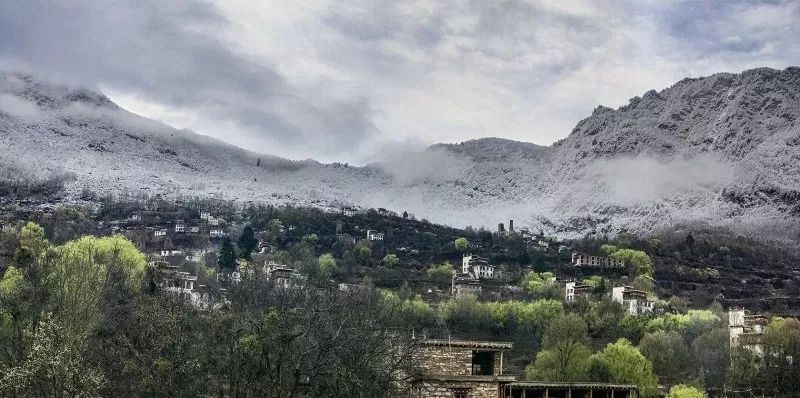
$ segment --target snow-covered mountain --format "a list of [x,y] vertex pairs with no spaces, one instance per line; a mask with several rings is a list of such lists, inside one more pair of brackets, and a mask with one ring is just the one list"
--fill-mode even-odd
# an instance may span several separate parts
[[601,106],[577,125],[568,137],[548,147],[496,138],[479,139],[458,144],[439,144],[396,161],[354,167],[310,161],[298,162],[250,152],[189,131],[179,130],[125,111],[102,94],[42,83],[17,73],[0,76],[0,166],[36,175],[51,170],[65,170],[78,176],[68,187],[75,194],[84,188],[104,192],[141,192],[221,197],[232,199],[337,206],[345,204],[410,211],[420,217],[457,226],[490,226],[512,218],[519,224],[565,234],[592,231],[649,230],[699,222],[796,240],[800,201],[800,68],[777,70],[762,68],[735,74],[724,73],[703,78],[683,80],[660,92],[650,91],[615,110]]

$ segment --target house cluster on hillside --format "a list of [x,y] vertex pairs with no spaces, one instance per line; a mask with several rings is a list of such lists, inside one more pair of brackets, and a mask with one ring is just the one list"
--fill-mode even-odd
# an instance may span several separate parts
[[[612,287],[611,299],[615,302],[620,303],[628,315],[637,316],[648,314],[653,312],[655,301],[644,291],[634,289],[628,286]],[[573,281],[567,281],[565,284],[564,302],[570,303],[581,297],[589,297],[592,293],[594,289],[592,286],[585,283]]]

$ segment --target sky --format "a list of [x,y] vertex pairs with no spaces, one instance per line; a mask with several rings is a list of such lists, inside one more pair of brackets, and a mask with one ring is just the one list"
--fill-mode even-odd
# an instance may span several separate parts
[[39,79],[97,89],[128,110],[180,128],[190,129],[254,151],[286,157],[356,164],[397,159],[437,142],[455,142],[491,136],[548,145],[568,135],[576,124],[599,105],[617,107],[651,89],[664,89],[680,79],[765,66],[779,68],[800,64],[800,2],[669,1],[393,0],[226,0],[222,1],[94,0],[46,1],[0,1],[0,69],[31,74]]

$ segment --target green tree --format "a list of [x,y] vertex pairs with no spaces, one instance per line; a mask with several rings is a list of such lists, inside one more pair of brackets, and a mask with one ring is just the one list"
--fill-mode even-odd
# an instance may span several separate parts
[[457,250],[461,252],[465,252],[469,249],[471,245],[469,241],[464,237],[459,237],[454,241],[454,245]]
[[640,352],[652,363],[655,372],[659,379],[664,385],[669,386],[691,381],[694,375],[694,367],[692,355],[682,336],[678,333],[674,331],[658,331],[658,332],[646,334],[642,339],[639,345]]
[[623,261],[630,270],[637,275],[646,275],[652,277],[653,275],[653,264],[651,259],[645,252],[638,250],[620,248],[616,246],[606,244],[601,247],[601,251],[608,256],[615,259]]
[[254,233],[252,226],[248,225],[244,227],[244,228],[239,238],[238,243],[238,247],[240,252],[241,258],[249,260],[253,251],[257,248],[258,244],[258,239],[255,238]]
[[[99,320],[98,305],[110,282],[123,284],[122,288],[139,292],[143,287],[147,264],[145,256],[127,239],[118,235],[109,237],[98,238],[89,236],[68,242],[57,248],[57,262],[47,277],[50,283],[50,303],[57,311],[57,315],[65,322],[65,326],[87,330]],[[112,274],[117,277],[111,279]]]
[[693,340],[692,345],[694,357],[694,361],[697,365],[699,375],[704,385],[708,388],[723,388],[725,384],[727,369],[731,358],[729,346],[729,332],[727,328],[718,328],[705,332]]
[[25,267],[32,263],[36,258],[43,254],[44,250],[49,247],[49,243],[45,237],[44,229],[36,223],[29,222],[21,228],[18,237],[19,241],[19,245],[14,255],[14,263],[21,267]]
[[526,378],[534,380],[569,382],[584,381],[588,378],[591,352],[588,347],[588,339],[587,324],[576,314],[566,314],[554,319],[545,331],[542,342],[542,349],[537,355],[535,362],[526,368]]
[[330,279],[337,271],[337,264],[335,259],[331,253],[326,253],[319,256],[318,261],[318,268],[320,277],[324,279]]
[[385,255],[381,261],[384,266],[387,267],[391,268],[396,266],[399,262],[399,258],[394,254],[390,253],[390,254]]
[[218,253],[218,258],[217,262],[219,267],[221,271],[230,272],[235,271],[237,265],[236,256],[235,250],[231,241],[228,237],[225,237]]
[[48,397],[89,397],[100,396],[99,391],[105,382],[101,370],[93,367],[85,358],[86,342],[84,337],[72,334],[67,327],[50,315],[46,315],[35,330],[32,328],[26,331],[32,343],[31,348],[21,362],[10,368],[4,368],[0,374],[0,396],[28,398]]
[[672,387],[669,391],[666,397],[669,398],[707,398],[707,394],[704,391],[692,386],[680,384]]
[[368,244],[364,243],[361,243],[354,248],[354,253],[358,264],[362,266],[366,266],[370,265],[371,255],[372,257],[372,251]]
[[555,282],[555,275],[551,272],[545,272],[539,273],[531,271],[526,274],[521,283],[523,287],[530,293],[537,296],[546,296],[551,297],[554,289],[558,287]]
[[795,392],[800,391],[800,365],[796,359],[800,357],[800,320],[793,318],[784,318],[776,317],[771,320],[766,329],[762,340],[764,351],[762,364],[763,368],[765,387],[780,392]]
[[653,371],[652,365],[648,359],[644,357],[638,349],[625,339],[620,339],[616,342],[608,344],[604,349],[592,356],[591,372],[593,377],[596,381],[629,384],[636,384],[641,397],[646,398],[656,397],[658,380]]
[[452,264],[448,262],[444,262],[437,265],[432,265],[427,271],[427,275],[431,281],[440,287],[444,287],[450,284],[454,273],[454,268]]

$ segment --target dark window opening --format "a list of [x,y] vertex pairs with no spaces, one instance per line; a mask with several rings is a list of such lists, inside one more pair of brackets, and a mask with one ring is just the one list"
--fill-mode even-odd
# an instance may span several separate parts
[[454,389],[453,392],[453,398],[468,398],[468,395],[469,389]]
[[472,375],[493,375],[494,357],[495,352],[489,352],[473,351],[472,364]]

